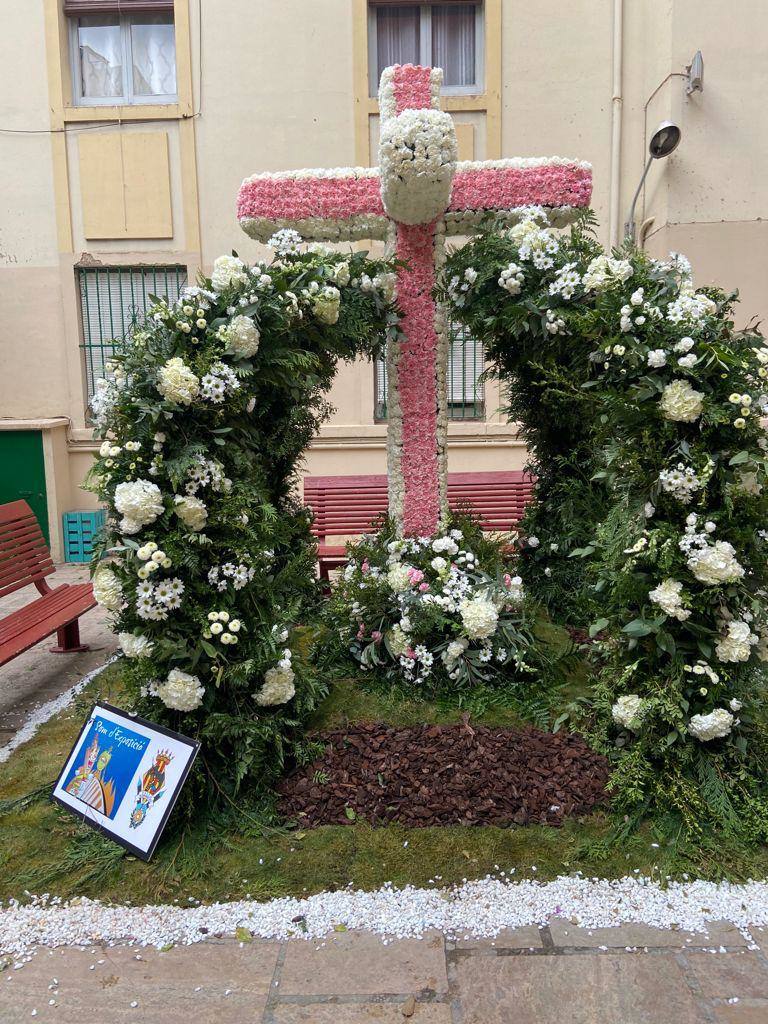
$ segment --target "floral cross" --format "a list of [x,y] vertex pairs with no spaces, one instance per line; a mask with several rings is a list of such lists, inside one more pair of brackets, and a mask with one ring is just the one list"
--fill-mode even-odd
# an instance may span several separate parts
[[378,168],[343,168],[258,174],[243,181],[236,206],[241,227],[252,237],[265,242],[277,229],[292,228],[308,239],[334,241],[369,238],[387,240],[405,266],[398,272],[397,289],[404,340],[388,352],[388,468],[390,513],[405,535],[433,535],[447,508],[447,366],[450,341],[447,318],[432,298],[437,274],[444,261],[445,236],[475,233],[490,213],[510,222],[518,219],[521,209],[534,205],[548,209],[552,223],[563,224],[590,201],[592,168],[587,164],[559,158],[539,158],[457,163],[456,132],[450,115],[440,110],[441,69],[398,64],[383,71],[379,94],[381,125]]

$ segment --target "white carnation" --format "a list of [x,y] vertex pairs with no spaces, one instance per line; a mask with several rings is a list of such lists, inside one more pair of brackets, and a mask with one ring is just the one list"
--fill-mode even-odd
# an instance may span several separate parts
[[612,707],[612,716],[614,721],[621,726],[632,731],[637,731],[641,724],[646,707],[646,703],[638,694],[630,694],[618,698],[616,702]]
[[725,709],[718,708],[706,715],[696,714],[690,720],[687,727],[689,733],[697,739],[703,742],[718,738],[722,738],[730,733],[734,722],[734,716]]
[[718,541],[700,548],[695,549],[688,558],[688,567],[696,578],[701,582],[708,585],[717,585],[722,583],[733,582],[743,577],[746,572],[735,557],[735,550],[729,542],[723,541]]
[[199,392],[200,386],[199,379],[180,357],[172,357],[157,371],[157,389],[168,401],[183,405],[190,405]]
[[113,571],[105,566],[101,566],[95,572],[92,583],[94,597],[98,604],[110,611],[115,612],[120,610],[123,599],[122,587],[118,578]]
[[681,379],[675,379],[664,388],[660,402],[660,407],[665,418],[675,422],[693,422],[702,414],[704,393],[694,390],[688,381]]
[[670,578],[666,579],[648,594],[650,600],[661,607],[665,614],[680,621],[684,621],[690,616],[691,612],[682,606],[681,593],[684,585],[680,582]]
[[194,532],[201,531],[205,527],[207,520],[207,508],[203,501],[195,497],[177,495],[174,499],[174,510],[187,528]]
[[119,525],[120,531],[125,534],[136,534],[145,526],[155,521],[164,509],[160,487],[147,480],[140,479],[135,481],[118,484],[115,490],[114,500],[115,508],[123,517]]
[[289,664],[274,667],[267,670],[264,677],[265,681],[260,690],[253,697],[260,706],[270,706],[287,703],[295,694],[295,687],[294,683],[295,673]]
[[194,710],[201,705],[205,690],[198,676],[183,672],[176,668],[170,670],[166,680],[155,687],[155,694],[169,709],[185,712]]
[[119,643],[122,651],[125,656],[132,659],[148,657],[152,654],[154,643],[145,636],[127,632],[121,632],[118,636]]
[[469,599],[465,599],[461,602],[459,610],[464,628],[468,636],[474,639],[487,639],[495,633],[498,622],[498,610],[493,602],[482,596]]
[[740,620],[728,621],[726,633],[717,644],[715,650],[718,660],[722,662],[744,662],[749,660],[752,652],[752,647],[759,643],[760,637],[752,632],[748,623]]
[[251,318],[243,315],[238,315],[231,322],[220,329],[219,336],[225,343],[225,352],[241,359],[249,358],[257,353],[260,339],[260,333]]
[[244,283],[247,279],[247,272],[244,264],[239,258],[228,255],[222,255],[215,260],[211,278],[214,289],[219,293],[235,283]]

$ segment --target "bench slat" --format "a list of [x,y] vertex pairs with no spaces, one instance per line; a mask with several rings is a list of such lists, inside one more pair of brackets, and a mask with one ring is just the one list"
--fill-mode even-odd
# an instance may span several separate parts
[[63,585],[7,617],[0,624],[0,665],[4,664],[96,606],[91,583],[74,585]]
[[44,577],[53,573],[55,569],[37,520],[26,501],[21,500],[0,505],[0,597],[4,596],[31,584],[40,582]]

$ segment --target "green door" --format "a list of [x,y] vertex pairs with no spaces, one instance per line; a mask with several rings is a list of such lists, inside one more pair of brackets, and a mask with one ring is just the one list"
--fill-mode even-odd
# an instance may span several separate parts
[[26,500],[35,514],[45,537],[46,543],[50,546],[48,523],[47,502],[42,435],[41,431],[0,431],[0,504],[22,499]]

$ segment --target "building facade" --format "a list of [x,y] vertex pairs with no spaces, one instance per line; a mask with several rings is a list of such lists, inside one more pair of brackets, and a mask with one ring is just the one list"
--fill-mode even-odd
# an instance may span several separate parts
[[[435,63],[445,70],[444,108],[453,113],[462,159],[556,154],[591,161],[601,241],[617,243],[645,163],[648,142],[660,120],[679,124],[683,140],[670,158],[653,163],[636,206],[637,239],[655,256],[682,250],[693,262],[697,281],[741,289],[740,323],[768,313],[768,176],[768,108],[764,100],[768,7],[762,0],[738,0],[726,11],[714,0],[570,0],[409,3],[373,0],[6,0],[0,74],[0,130],[5,203],[0,228],[0,502],[26,497],[47,529],[55,557],[63,557],[62,514],[95,508],[95,500],[80,487],[96,448],[88,422],[88,399],[116,337],[123,336],[153,294],[175,294],[220,254],[235,249],[247,260],[266,254],[236,226],[235,197],[242,178],[259,171],[375,163],[378,129],[376,94],[379,69],[394,61]],[[386,381],[382,366],[362,362],[342,367],[330,398],[337,410],[307,454],[307,473],[326,475],[385,471]],[[497,388],[477,382],[484,361],[478,344],[456,332],[451,357],[449,463],[451,471],[520,469],[526,456],[515,430],[500,414]],[[704,54],[704,83],[687,72],[697,50]]]

